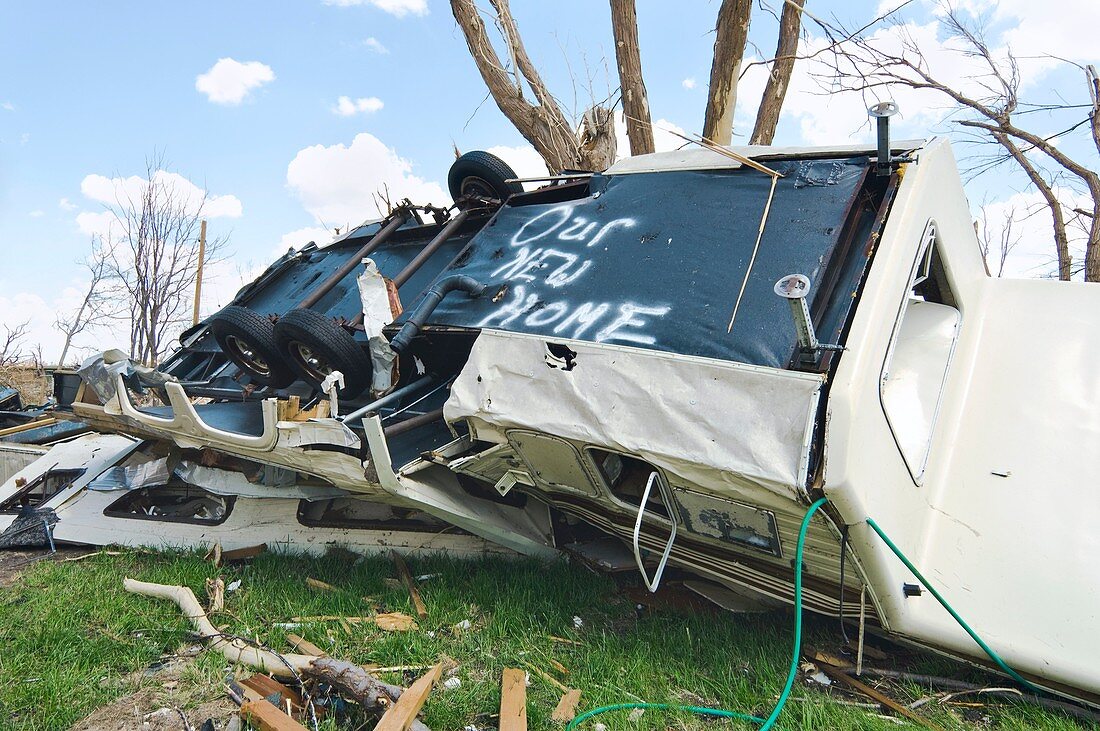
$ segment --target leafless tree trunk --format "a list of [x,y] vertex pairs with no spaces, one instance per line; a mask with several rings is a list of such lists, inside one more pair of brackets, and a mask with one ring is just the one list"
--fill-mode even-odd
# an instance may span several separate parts
[[24,357],[22,346],[29,324],[29,320],[12,327],[3,325],[4,333],[0,338],[0,367],[18,364]]
[[[490,0],[500,31],[508,50],[510,62],[507,66],[501,60],[491,42],[474,0],[451,0],[452,12],[465,37],[472,57],[498,107],[543,158],[552,173],[567,169],[604,170],[613,163],[615,149],[613,120],[599,104],[590,111],[590,122],[579,135],[546,86],[526,51],[507,0]],[[524,97],[524,83],[531,90],[534,104]]]
[[612,25],[626,128],[631,155],[640,155],[654,152],[655,147],[648,100],[642,72],[640,49],[638,38],[637,18],[634,0],[610,0]]
[[770,71],[767,83],[760,102],[750,144],[770,145],[773,141],[780,114],[796,60],[801,30],[801,18],[805,0],[786,0],[781,14],[777,49]]
[[[110,285],[110,296],[126,304],[122,318],[129,324],[130,338],[129,350],[131,358],[148,365],[155,365],[168,347],[173,330],[189,325],[199,252],[198,229],[207,197],[205,191],[197,201],[174,187],[171,180],[160,174],[166,166],[163,156],[155,155],[146,162],[146,177],[135,199],[122,194],[108,210],[114,215],[114,224],[104,243],[105,272]],[[222,237],[208,240],[206,246],[206,264],[214,262],[227,240]]]
[[116,314],[118,309],[115,302],[106,291],[109,276],[107,255],[102,243],[93,242],[93,254],[84,264],[90,275],[89,285],[76,311],[67,315],[58,312],[54,326],[64,334],[63,346],[57,362],[58,366],[64,366],[70,349],[75,338],[89,329],[104,324]]
[[980,60],[985,70],[977,80],[977,96],[934,76],[923,54],[911,37],[903,35],[901,52],[889,52],[860,34],[853,34],[847,42],[833,47],[828,77],[829,84],[838,83],[848,89],[867,93],[898,86],[935,91],[955,103],[957,124],[976,132],[979,140],[997,145],[1000,151],[983,169],[990,169],[1009,159],[1019,165],[1044,199],[1051,217],[1060,279],[1070,279],[1074,272],[1067,226],[1065,191],[1072,189],[1090,198],[1088,209],[1073,211],[1084,219],[1085,240],[1084,279],[1090,282],[1100,282],[1100,176],[1093,166],[1074,157],[1059,146],[1060,138],[1086,125],[1096,151],[1100,155],[1100,82],[1094,67],[1083,68],[1090,98],[1087,116],[1063,131],[1045,136],[1019,126],[1017,117],[1027,111],[1060,109],[1067,111],[1083,105],[1068,103],[1051,105],[1023,104],[1018,96],[1020,80],[1017,64],[1011,52],[1005,60],[992,52],[980,29],[970,27],[951,6],[945,4],[942,22],[958,43],[960,54]]
[[[998,235],[994,238],[994,233],[991,229],[987,208],[983,206],[981,210],[981,223],[975,226],[981,246],[987,269],[992,276],[1003,277],[1008,257],[1020,242],[1021,238],[1020,234],[1014,231],[1014,226],[1017,221],[1015,209],[1011,208],[1005,212]],[[996,256],[995,261],[991,260],[991,256]]]
[[747,41],[752,9],[752,0],[723,0],[719,9],[715,32],[716,34],[703,132],[703,137],[713,143],[728,146],[732,140],[732,124],[736,103],[737,83]]

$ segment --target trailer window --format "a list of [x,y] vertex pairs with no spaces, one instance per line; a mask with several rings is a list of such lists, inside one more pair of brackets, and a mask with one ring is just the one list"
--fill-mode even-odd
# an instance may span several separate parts
[[[651,473],[659,472],[656,467],[638,458],[597,448],[588,448],[587,453],[595,464],[607,487],[615,498],[622,502],[638,508]],[[651,492],[646,509],[662,517],[669,518],[669,511],[659,491],[655,487]]]
[[0,513],[17,513],[26,508],[32,508],[40,506],[71,485],[83,474],[84,470],[51,470],[38,477],[0,504]]
[[129,491],[104,510],[104,515],[109,517],[207,525],[220,525],[228,519],[235,501],[235,497],[218,495],[194,486],[172,484]]
[[922,482],[949,365],[955,347],[960,321],[960,313],[941,257],[936,224],[931,220],[926,227],[919,256],[914,266],[907,295],[902,305],[881,374],[880,397],[892,433],[914,481],[918,484]]

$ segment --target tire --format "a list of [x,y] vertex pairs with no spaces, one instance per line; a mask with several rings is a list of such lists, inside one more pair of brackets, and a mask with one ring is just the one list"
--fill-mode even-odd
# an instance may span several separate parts
[[484,151],[470,151],[459,157],[451,166],[448,175],[448,186],[452,199],[456,200],[465,195],[473,195],[505,201],[512,194],[524,192],[521,184],[504,182],[517,177],[513,169],[498,157]]
[[369,355],[350,333],[328,316],[310,309],[300,308],[291,311],[279,319],[275,326],[275,337],[284,358],[301,378],[315,387],[319,387],[326,376],[337,369],[343,373],[345,385],[339,394],[344,398],[355,398],[369,386],[372,376],[372,365]]
[[254,382],[262,385],[281,388],[291,384],[297,378],[285,360],[275,337],[273,324],[269,319],[250,309],[238,306],[227,306],[211,317],[209,327],[222,351],[234,364]]

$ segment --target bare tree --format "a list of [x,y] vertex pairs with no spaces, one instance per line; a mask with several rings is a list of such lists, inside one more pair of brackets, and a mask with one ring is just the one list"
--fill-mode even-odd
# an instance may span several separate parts
[[[107,207],[114,217],[112,228],[102,241],[109,295],[126,304],[121,316],[129,326],[131,358],[148,365],[154,365],[167,348],[174,330],[189,325],[199,254],[199,225],[208,196],[204,191],[196,197],[163,173],[166,163],[162,155],[155,154],[146,161],[145,178],[136,194],[119,192],[115,204]],[[206,241],[206,264],[217,259],[226,242],[225,236]]]
[[[534,64],[528,55],[511,12],[508,0],[489,0],[496,14],[495,21],[506,46],[510,60],[506,67],[493,46],[474,0],[451,0],[452,12],[465,37],[472,57],[498,107],[543,158],[553,173],[566,169],[604,170],[615,160],[615,145],[613,116],[606,106],[596,103],[584,115],[580,129],[570,121],[543,81]],[[533,102],[525,97],[525,86],[531,91]]]
[[1010,254],[1020,243],[1022,236],[1015,228],[1015,224],[1019,222],[1016,209],[1012,206],[1004,211],[999,227],[991,227],[988,206],[982,206],[980,221],[975,221],[975,225],[987,271],[993,276],[1003,277],[1007,261]]
[[797,57],[798,45],[801,32],[801,19],[805,0],[786,0],[781,13],[777,48],[758,110],[750,144],[770,145],[774,138],[781,111]]
[[741,66],[747,41],[752,9],[752,0],[723,0],[719,9],[715,31],[715,40],[706,110],[702,137],[711,142],[720,145],[730,145],[732,138],[732,125]]
[[[1010,48],[1002,52],[991,49],[980,26],[968,23],[952,5],[944,4],[941,23],[953,39],[956,52],[977,61],[980,70],[963,83],[951,84],[936,75],[912,35],[898,21],[896,28],[902,50],[892,52],[860,33],[851,34],[847,42],[833,46],[829,55],[827,83],[871,95],[899,86],[936,92],[952,104],[955,122],[972,133],[973,141],[994,146],[997,152],[984,159],[974,170],[981,173],[1010,161],[1018,166],[1043,198],[1052,222],[1059,278],[1068,281],[1075,273],[1067,221],[1073,214],[1085,220],[1084,279],[1091,282],[1100,282],[1100,179],[1095,162],[1086,162],[1065,151],[1058,143],[1067,135],[1085,128],[1090,134],[1093,149],[1100,155],[1100,81],[1093,66],[1082,68],[1088,99],[1082,103],[1036,104],[1019,99],[1020,68]],[[1072,114],[1083,109],[1064,130],[1053,134],[1039,133],[1018,118],[1033,112]],[[1072,194],[1085,196],[1090,203],[1075,210],[1069,199]]]
[[637,18],[634,0],[610,0],[612,24],[625,123],[631,155],[640,155],[654,152],[655,148],[648,99],[642,73],[640,49],[638,38]]
[[0,338],[0,367],[16,365],[24,359],[24,354],[22,348],[29,324],[29,320],[12,327],[3,325],[4,333]]
[[95,238],[92,247],[92,254],[83,264],[89,275],[89,282],[79,305],[75,311],[67,314],[58,312],[54,325],[64,336],[63,347],[56,363],[63,367],[75,338],[92,328],[105,324],[115,317],[119,309],[117,303],[108,290],[110,272],[108,258],[102,242]]

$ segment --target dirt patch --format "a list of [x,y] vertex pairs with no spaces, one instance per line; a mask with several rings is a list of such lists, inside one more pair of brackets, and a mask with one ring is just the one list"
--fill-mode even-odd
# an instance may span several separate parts
[[74,546],[65,547],[59,546],[57,552],[52,554],[48,548],[21,549],[0,549],[0,588],[5,588],[11,586],[22,572],[28,569],[33,564],[43,560],[61,560],[78,557],[90,553],[98,552],[97,548]]
[[97,710],[71,727],[71,731],[120,731],[134,729],[145,731],[190,731],[201,728],[209,719],[217,731],[238,727],[236,706],[224,696],[215,699],[203,698],[200,692],[187,678],[194,661],[189,658],[178,658],[152,669],[137,672],[124,679],[122,685],[136,690]]

